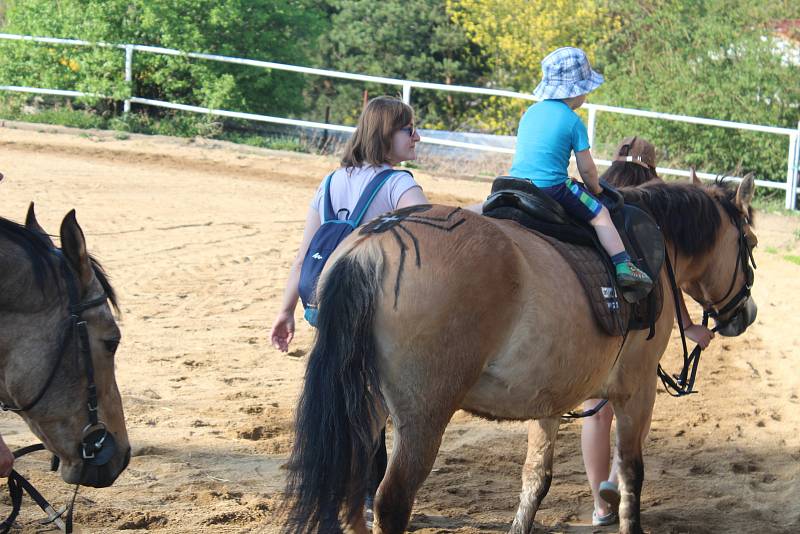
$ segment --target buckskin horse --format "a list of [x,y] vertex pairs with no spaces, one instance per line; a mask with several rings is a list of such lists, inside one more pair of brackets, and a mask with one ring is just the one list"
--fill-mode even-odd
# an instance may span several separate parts
[[120,333],[109,303],[116,308],[116,296],[102,267],[87,251],[84,235],[76,219],[74,210],[65,215],[60,230],[61,249],[57,248],[37,222],[32,203],[24,226],[0,217],[0,408],[18,413],[51,453],[60,459],[62,479],[67,483],[98,487],[109,487],[127,466],[130,458],[130,450],[121,399],[114,373],[114,354],[120,339]]
[[[620,465],[620,533],[641,533],[640,500],[644,474],[642,443],[654,404],[657,367],[673,329],[674,301],[666,297],[651,340],[646,330],[629,332],[627,337],[609,336],[599,329],[578,278],[553,247],[516,223],[488,218],[446,206],[416,206],[382,216],[349,237],[332,256],[320,282],[319,330],[309,359],[296,417],[296,436],[290,460],[286,492],[287,532],[339,532],[342,524],[354,532],[366,532],[363,509],[369,470],[379,434],[390,414],[394,425],[394,444],[388,468],[376,495],[374,532],[401,533],[407,527],[415,495],[432,468],[446,425],[457,408],[494,420],[529,420],[528,450],[522,473],[522,491],[511,533],[532,532],[534,516],[551,483],[554,444],[561,415],[589,397],[608,398],[617,416],[617,448]],[[753,178],[748,176],[735,189],[720,181],[706,186],[682,183],[650,183],[623,192],[625,198],[649,211],[662,230],[677,283],[714,318],[720,335],[738,336],[755,320],[756,306],[750,294],[754,274],[749,262],[756,239],[752,227]],[[667,288],[667,273],[662,268],[660,282]]]

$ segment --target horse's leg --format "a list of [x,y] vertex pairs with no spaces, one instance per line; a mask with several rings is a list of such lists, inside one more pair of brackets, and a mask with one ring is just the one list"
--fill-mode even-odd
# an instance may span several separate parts
[[619,534],[643,534],[640,518],[641,494],[644,478],[644,467],[642,453],[642,445],[648,431],[655,397],[656,381],[651,379],[635,394],[626,401],[613,404],[617,420],[617,442],[616,449],[619,473],[619,489],[622,496],[619,511],[620,525]]
[[402,534],[408,525],[415,496],[419,488],[430,473],[441,443],[443,433],[453,411],[446,416],[430,420],[428,414],[406,414],[401,420],[395,419],[393,450],[390,457],[387,471],[376,495],[373,533]]
[[513,534],[527,534],[533,530],[535,515],[551,484],[552,476],[553,452],[560,420],[559,417],[533,420],[528,423],[528,446],[526,458],[522,473],[522,491],[520,495],[520,504],[510,531]]

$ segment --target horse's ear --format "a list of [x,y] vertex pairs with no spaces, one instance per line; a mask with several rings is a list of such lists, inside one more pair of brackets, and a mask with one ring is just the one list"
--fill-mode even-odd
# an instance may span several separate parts
[[747,213],[749,209],[754,193],[755,184],[754,181],[754,173],[751,172],[744,176],[737,189],[736,196],[736,202],[737,206],[743,213]]
[[691,181],[693,185],[702,185],[701,181],[698,177],[694,166],[690,166],[690,173]]
[[51,247],[55,246],[49,235],[39,224],[35,215],[34,202],[31,202],[26,215],[25,224],[26,229],[32,232],[46,244]]
[[60,235],[62,251],[70,264],[78,274],[82,289],[86,289],[90,284],[93,272],[90,258],[86,246],[84,235],[77,221],[74,208],[64,218],[61,224],[60,231]]

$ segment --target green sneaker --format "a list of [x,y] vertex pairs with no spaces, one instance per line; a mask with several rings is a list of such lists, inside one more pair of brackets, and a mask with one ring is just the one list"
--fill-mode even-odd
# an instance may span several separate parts
[[633,287],[640,288],[649,292],[653,285],[651,278],[643,271],[630,261],[616,265],[616,278],[621,287]]

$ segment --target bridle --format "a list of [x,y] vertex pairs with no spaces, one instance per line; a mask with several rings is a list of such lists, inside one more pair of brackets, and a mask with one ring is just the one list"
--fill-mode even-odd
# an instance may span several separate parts
[[0,407],[3,411],[26,412],[34,408],[46,394],[53,382],[58,370],[71,343],[75,341],[82,360],[87,378],[88,399],[87,403],[88,423],[83,429],[80,447],[83,460],[91,465],[101,466],[108,462],[114,454],[116,446],[113,435],[108,433],[105,423],[98,420],[98,405],[97,388],[94,377],[94,370],[87,324],[82,316],[85,311],[102,305],[109,299],[105,292],[93,299],[81,301],[75,274],[70,269],[66,260],[60,250],[55,249],[55,253],[59,257],[61,269],[65,278],[69,302],[68,307],[70,324],[62,341],[57,358],[45,383],[36,396],[20,408],[0,401]]
[[[62,252],[57,249],[52,249],[59,259],[60,267],[65,279],[68,299],[69,325],[60,345],[55,362],[46,381],[35,397],[19,407],[0,401],[0,410],[15,412],[27,412],[34,408],[44,397],[50,388],[70,346],[74,342],[84,366],[87,382],[88,399],[87,404],[88,422],[81,432],[80,453],[83,460],[81,479],[87,466],[103,466],[113,458],[117,448],[113,434],[108,432],[106,424],[98,419],[98,396],[87,323],[83,316],[84,311],[103,305],[109,297],[104,291],[100,296],[86,300],[81,300],[76,275],[70,268]],[[23,489],[27,491],[48,514],[52,523],[62,514],[54,514],[51,507],[46,510],[41,501],[46,502],[30,483],[14,470],[8,480],[13,508],[12,514],[0,526],[0,532],[7,532],[11,527],[18,513]],[[43,449],[43,445],[35,445],[16,452],[16,456]],[[71,532],[71,516],[72,506],[69,506],[70,514],[67,518],[66,532]],[[57,457],[54,457],[54,470],[57,469]]]
[[[757,267],[752,254],[752,248],[748,245],[741,219],[735,219],[739,235],[738,240],[738,250],[737,261],[730,286],[724,297],[714,303],[707,305],[703,305],[704,315],[715,319],[717,323],[716,329],[723,328],[732,322],[739,314],[743,312],[746,301],[750,296],[754,278],[754,271]],[[720,304],[726,301],[733,291],[740,266],[740,264],[745,275],[745,282],[741,288],[721,309],[716,309]],[[749,220],[743,216],[744,221],[749,225]],[[728,314],[727,320],[720,319]]]
[[[702,326],[707,327],[710,318],[714,318],[717,324],[711,331],[716,332],[728,326],[742,314],[746,312],[746,304],[751,294],[751,290],[754,280],[754,271],[757,267],[753,257],[752,250],[747,241],[742,220],[749,225],[749,219],[743,215],[741,219],[732,218],[738,229],[738,251],[736,263],[730,286],[724,297],[713,303],[702,303],[703,311]],[[659,364],[657,372],[667,392],[672,396],[678,397],[694,393],[694,385],[702,347],[698,343],[690,355],[687,348],[685,330],[679,308],[679,292],[671,262],[667,253],[666,258],[667,270],[675,303],[677,321],[682,341],[684,365],[679,375],[669,375]],[[728,299],[733,291],[739,271],[740,265],[745,275],[745,281],[741,288],[721,309],[716,308]]]

